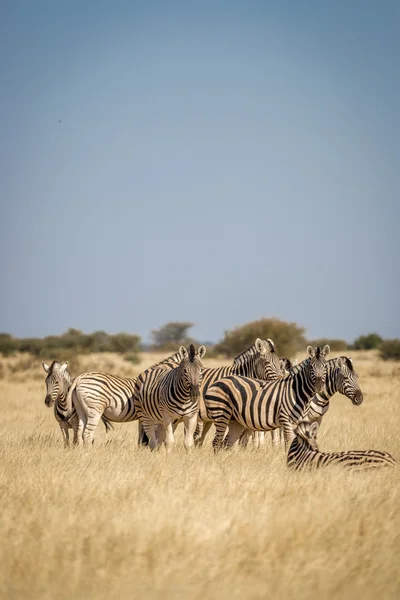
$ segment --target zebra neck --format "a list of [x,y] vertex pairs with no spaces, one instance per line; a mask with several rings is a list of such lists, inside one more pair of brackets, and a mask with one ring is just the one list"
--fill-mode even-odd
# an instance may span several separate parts
[[71,380],[66,380],[62,391],[56,401],[54,407],[55,412],[56,416],[57,416],[63,420],[66,420],[71,417],[72,411],[72,406],[68,400],[69,392],[72,384]]
[[252,355],[245,360],[234,362],[231,368],[231,375],[237,375],[249,377],[255,377],[256,374],[255,369],[255,363],[256,357]]

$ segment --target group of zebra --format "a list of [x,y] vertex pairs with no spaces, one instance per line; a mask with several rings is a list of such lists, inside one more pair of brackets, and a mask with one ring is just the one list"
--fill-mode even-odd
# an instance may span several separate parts
[[319,451],[316,438],[321,419],[329,408],[330,399],[336,391],[346,396],[357,406],[364,400],[351,359],[347,357],[339,357],[328,360],[329,346],[312,348],[308,346],[306,359],[294,366],[287,358],[279,358],[272,339],[262,340],[257,337],[255,344],[237,356],[229,366],[217,368],[204,368],[202,362],[206,347],[181,346],[179,351],[133,378],[120,377],[100,372],[85,372],[72,380],[65,363],[42,364],[47,375],[45,404],[53,408],[67,446],[69,442],[69,429],[73,430],[75,444],[92,444],[98,423],[102,420],[107,430],[113,427],[112,423],[139,421],[139,444],[148,445],[153,450],[164,444],[168,454],[173,448],[175,427],[182,421],[184,425],[184,446],[188,451],[195,445],[201,446],[211,425],[215,425],[216,432],[212,443],[215,451],[233,446],[237,442],[245,447],[251,436],[256,445],[263,444],[265,431],[272,431],[272,443],[277,446],[283,438],[286,447],[288,466],[296,470],[333,464],[338,464],[354,469],[396,465],[396,461],[389,453],[372,450],[324,454]]

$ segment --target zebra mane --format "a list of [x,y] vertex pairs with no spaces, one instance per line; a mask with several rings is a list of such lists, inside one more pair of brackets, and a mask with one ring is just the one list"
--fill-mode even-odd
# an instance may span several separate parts
[[162,365],[167,364],[175,363],[180,364],[182,358],[179,351],[175,353],[148,368],[152,369]]
[[190,362],[194,362],[196,352],[195,348],[193,344],[190,344],[188,351],[189,360]]
[[252,358],[256,357],[259,354],[254,343],[253,345],[238,355],[233,359],[232,365],[237,367],[238,366],[242,365],[247,362]]
[[321,352],[321,348],[322,347],[318,346],[317,345],[315,353],[315,357],[316,359],[320,359]]
[[59,361],[55,360],[53,360],[50,366],[49,372],[52,372],[53,370],[56,366],[60,367],[61,365],[61,363]]

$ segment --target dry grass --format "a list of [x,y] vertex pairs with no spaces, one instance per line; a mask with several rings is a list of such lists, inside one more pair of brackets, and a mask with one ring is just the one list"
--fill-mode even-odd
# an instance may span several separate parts
[[[214,456],[209,446],[186,455],[180,440],[169,458],[163,451],[152,454],[136,447],[136,424],[119,425],[108,437],[100,430],[93,450],[64,449],[52,411],[44,407],[44,372],[40,381],[22,382],[23,375],[7,371],[0,384],[2,408],[1,437],[0,591],[3,598],[38,600],[71,599],[193,598],[203,599],[246,598],[309,599],[398,598],[400,593],[398,560],[400,547],[399,469],[355,475],[334,470],[312,474],[288,474],[283,450],[236,450]],[[336,396],[321,429],[320,446],[325,450],[372,448],[387,450],[400,459],[400,371],[394,363],[380,363],[374,367],[374,354],[353,355],[366,402],[357,409],[346,399]],[[117,357],[85,357],[99,369],[104,368],[103,359],[114,366],[108,370],[118,371]],[[151,356],[140,366],[122,365],[133,375],[162,357]]]

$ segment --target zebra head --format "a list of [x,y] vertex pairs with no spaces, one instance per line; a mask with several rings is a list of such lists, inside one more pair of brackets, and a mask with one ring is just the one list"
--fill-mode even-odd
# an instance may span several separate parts
[[308,365],[308,372],[311,383],[316,393],[322,392],[325,386],[327,370],[327,363],[326,359],[330,351],[330,347],[326,344],[323,349],[318,346],[314,349],[310,346],[308,346],[307,351],[310,358]]
[[363,401],[363,395],[358,382],[358,376],[354,369],[351,359],[348,357],[339,357],[336,362],[337,390],[351,400],[354,405],[359,406]]
[[256,359],[254,365],[257,380],[258,379],[269,381],[273,381],[281,378],[284,376],[284,372],[281,361],[275,351],[274,343],[271,339],[263,340],[257,337],[255,344],[256,349],[259,355]]
[[206,348],[204,345],[200,346],[197,353],[193,344],[191,344],[187,350],[184,346],[181,346],[179,351],[181,358],[180,368],[183,373],[183,378],[187,387],[189,388],[191,397],[197,399],[200,395],[200,389],[202,377],[202,371],[203,367],[202,360],[206,352]]
[[68,391],[71,381],[69,373],[67,370],[68,362],[61,364],[57,361],[53,361],[49,367],[46,363],[42,362],[43,369],[47,373],[46,382],[46,392],[45,403],[47,407],[52,407],[56,401],[63,397],[65,397]]
[[294,429],[295,435],[300,438],[306,442],[306,444],[310,445],[312,449],[318,451],[317,434],[319,426],[317,422],[300,421]]

